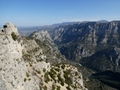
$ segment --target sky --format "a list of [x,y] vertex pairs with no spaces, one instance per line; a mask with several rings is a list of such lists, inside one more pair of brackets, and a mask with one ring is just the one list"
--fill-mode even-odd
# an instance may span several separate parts
[[120,0],[0,0],[0,26],[1,26],[7,22],[11,22],[18,26],[34,26],[49,25],[57,23],[66,22],[85,21],[89,21],[106,20],[110,20],[108,21],[116,20],[120,20]]

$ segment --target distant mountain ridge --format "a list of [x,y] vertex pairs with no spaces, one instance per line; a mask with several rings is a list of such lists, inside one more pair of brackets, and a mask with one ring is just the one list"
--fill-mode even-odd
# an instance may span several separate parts
[[[35,31],[43,30],[47,30],[49,32],[52,28],[52,30],[56,28],[57,27],[61,26],[62,25],[71,25],[79,23],[92,22],[90,21],[80,21],[82,22],[78,21],[74,21],[76,22],[66,22],[58,23],[50,25],[36,26],[31,26],[33,27],[29,26],[19,26],[18,29],[21,35],[28,36]],[[97,21],[94,22],[100,22],[102,23],[103,22],[109,22],[106,20],[101,20]]]

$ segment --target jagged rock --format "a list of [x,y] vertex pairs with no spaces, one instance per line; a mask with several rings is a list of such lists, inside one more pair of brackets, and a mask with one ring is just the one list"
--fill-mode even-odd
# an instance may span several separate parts
[[[46,54],[49,54],[50,55],[49,53],[51,53],[51,55],[52,56],[49,56],[49,60],[51,58],[50,62],[52,63],[55,62],[53,63],[57,62],[58,64],[58,62],[65,61],[66,60],[64,56],[60,54],[60,52],[57,47],[54,43],[54,42],[51,38],[48,32],[46,31],[37,31],[33,33],[28,37],[33,38],[34,38],[39,45],[41,46],[41,42],[44,42],[47,46],[48,47],[43,46],[45,47],[42,47],[47,49],[45,50]],[[41,56],[44,57],[46,56]]]
[[46,31],[40,31],[32,33],[32,35],[29,35],[32,37],[36,39],[38,39],[42,41],[48,40],[49,42],[53,42],[48,32]]
[[[58,88],[62,90],[67,90],[67,88],[69,88],[73,89],[73,87],[71,86],[75,86],[77,82],[77,90],[86,90],[88,89],[84,87],[83,80],[81,73],[78,72],[77,68],[71,65],[69,65],[69,68],[66,64],[62,69],[62,63],[58,66],[53,65],[49,63],[50,59],[52,63],[52,60],[53,56],[54,56],[56,61],[57,59],[61,58],[53,55],[55,51],[50,51],[53,50],[51,46],[51,50],[49,51],[53,53],[48,53],[50,52],[45,50],[49,50],[49,46],[42,41],[37,41],[33,39],[28,39],[25,37],[19,37],[19,39],[15,40],[13,38],[11,34],[13,31],[16,35],[20,35],[19,34],[16,27],[14,27],[14,25],[10,23],[6,23],[2,29],[0,29],[2,33],[0,33],[0,83],[0,90],[46,90],[53,90],[53,88]],[[66,85],[62,85],[60,81],[55,79],[57,78],[58,77],[56,75],[59,73],[61,74],[61,71],[63,76],[65,75],[65,71],[67,72],[68,68],[70,71],[70,75],[72,75],[71,77],[67,75],[66,77],[70,77],[71,81],[72,79],[74,84],[68,87],[69,84],[66,82],[65,81],[66,78],[62,77],[62,76],[58,78],[64,78],[63,83]],[[78,75],[74,77],[74,75],[75,71]],[[58,51],[56,55],[61,55]],[[44,39],[44,35],[43,37],[40,33],[42,39]],[[3,29],[5,32],[4,34],[2,31]],[[48,34],[46,32],[45,36]],[[56,77],[56,78],[54,77],[53,76],[56,76]],[[46,80],[47,78],[47,82]]]
[[12,31],[13,32],[17,35],[19,35],[17,28],[15,25],[9,22],[10,23],[5,23],[7,24],[3,25],[3,27],[0,31],[1,34],[6,34],[11,35]]

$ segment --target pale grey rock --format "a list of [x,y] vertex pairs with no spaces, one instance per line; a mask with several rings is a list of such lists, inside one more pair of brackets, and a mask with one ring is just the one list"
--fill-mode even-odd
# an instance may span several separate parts
[[19,35],[17,28],[15,25],[9,22],[10,23],[6,23],[5,26],[4,24],[2,29],[0,29],[0,34],[12,35],[10,34],[13,32],[17,35]]
[[[48,32],[46,31],[37,31],[33,33],[30,35],[30,37],[35,39],[36,41],[37,39],[37,42],[41,41],[39,42],[44,42],[48,47],[49,48],[45,50],[48,50],[46,51],[52,54],[49,56],[49,58],[43,55],[42,54],[40,58],[43,59],[41,58],[47,59],[51,59],[50,62],[52,63],[58,62],[56,63],[60,62],[59,63],[62,61],[66,60],[64,56],[60,54],[60,52],[57,47],[54,43],[54,42],[51,38]],[[46,54],[48,54],[47,52]],[[52,62],[51,61],[52,59]]]
[[48,32],[46,31],[39,31],[32,34],[33,39],[34,38],[42,41],[48,40],[49,42],[53,42]]
[[119,61],[120,63],[120,48],[116,47],[114,49],[116,53],[117,57],[115,61],[116,66],[119,67],[120,65]]
[[2,77],[0,72],[0,90],[6,90],[6,88],[4,80],[3,81]]
[[[5,27],[1,29],[0,38],[0,90],[44,90],[45,85],[47,88],[47,90],[52,90],[52,85],[55,84],[55,82],[52,77],[51,79],[49,74],[49,78],[52,80],[48,82],[50,83],[46,83],[45,78],[45,73],[51,71],[51,69],[58,68],[57,66],[54,66],[50,64],[50,63],[46,61],[47,56],[44,52],[45,48],[41,48],[36,42],[36,41],[32,39],[28,40],[26,38],[22,37],[19,38],[19,42],[18,40],[13,40],[12,36],[11,35],[12,32],[15,32],[16,35],[20,35],[19,34],[16,27],[12,24],[11,23],[7,23]],[[78,72],[77,68],[76,68],[72,66],[68,67],[69,66],[65,66],[65,70],[73,68],[72,71],[73,74],[75,71],[80,74],[79,75],[79,76],[74,77],[74,75],[71,77],[74,85],[77,83],[77,89],[80,90],[86,90],[88,89],[84,87],[83,80],[81,73]],[[44,40],[44,37],[49,38],[50,38],[47,32],[43,32],[38,35],[37,33],[39,39]],[[61,90],[67,90],[67,88],[65,88],[69,85],[65,83],[65,85],[63,86],[59,83],[57,83],[56,82],[56,86],[60,86]],[[63,73],[64,75],[63,69],[61,68],[59,68]],[[5,30],[5,33],[2,32],[2,30]],[[69,88],[73,89],[72,87]],[[59,73],[61,72],[56,72]],[[51,57],[47,57],[49,58]],[[39,36],[40,35],[42,36]]]

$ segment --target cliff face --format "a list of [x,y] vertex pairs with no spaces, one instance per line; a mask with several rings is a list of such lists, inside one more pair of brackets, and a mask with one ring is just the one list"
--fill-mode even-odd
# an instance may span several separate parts
[[[53,34],[53,39],[58,42],[60,43],[60,40],[63,39],[64,39],[64,42],[67,43],[70,41],[80,39],[78,40],[89,45],[91,45],[95,46],[101,44],[113,44],[111,45],[115,44],[113,45],[119,44],[119,37],[120,29],[119,31],[120,26],[120,22],[118,21],[111,21],[113,22],[103,23],[93,22],[79,23],[71,25],[63,26],[61,26],[57,28],[56,27],[55,34]],[[114,40],[114,44],[113,42]],[[68,37],[70,38],[67,38]],[[112,38],[114,39],[111,39]],[[63,40],[62,41],[63,43]]]
[[54,43],[54,42],[51,38],[48,32],[46,31],[40,31],[32,33],[29,37],[35,40],[38,45],[43,48],[44,48],[43,51],[44,49],[44,54],[48,55],[47,59],[49,59],[49,62],[52,63],[54,62],[55,63],[63,61],[67,61],[66,60],[64,56],[60,54],[60,52],[57,47]]
[[[61,63],[62,59],[65,60],[65,59],[57,50],[59,49],[53,47],[52,45],[54,45],[47,32],[42,32],[36,33],[32,36],[28,38],[20,36],[18,32],[16,27],[12,24],[10,23],[8,23],[4,25],[2,29],[0,29],[0,61],[1,59],[0,66],[0,89],[3,90],[55,90],[53,89],[62,90],[74,89],[81,90],[86,90],[85,86],[84,88],[83,80],[82,76],[80,72],[78,72],[77,68],[71,65],[67,64],[63,64]],[[50,38],[48,39],[46,41],[46,38]],[[38,37],[35,35],[39,35]],[[54,57],[53,55],[54,53]]]
[[[110,49],[111,50],[112,48],[115,53],[114,52],[114,56],[110,54],[106,54],[109,56],[105,57],[107,58],[107,62],[113,63],[115,67],[115,68],[119,66],[120,66],[120,61],[119,57],[120,53],[119,54],[120,44],[120,21],[114,21],[110,22],[103,23],[97,22],[91,22],[79,23],[71,25],[61,26],[58,27],[54,30],[54,34],[51,35],[53,39],[58,46],[61,53],[67,57],[68,59],[79,62],[79,61],[82,62],[84,60],[79,60],[85,57],[89,57],[87,59],[93,55],[94,55],[94,57],[93,61],[97,61],[96,62],[98,61],[94,59],[98,57],[95,57],[95,56],[98,51],[99,55],[101,54],[99,52],[102,50]],[[107,50],[106,53],[109,53]],[[86,66],[88,65],[84,63]],[[105,60],[105,58],[103,59]]]

